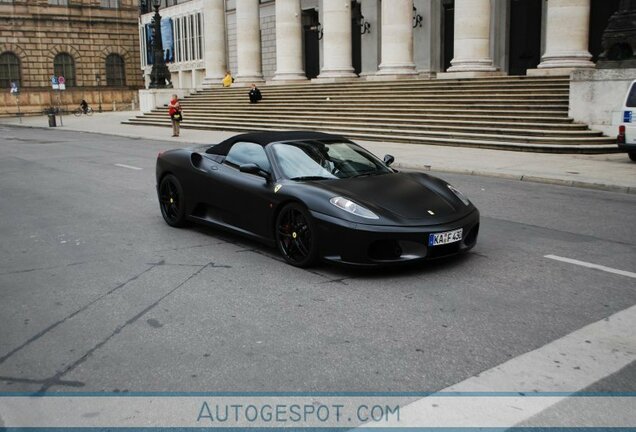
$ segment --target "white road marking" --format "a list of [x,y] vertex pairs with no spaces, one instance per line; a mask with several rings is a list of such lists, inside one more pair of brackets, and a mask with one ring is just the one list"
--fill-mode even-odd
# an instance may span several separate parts
[[636,278],[636,273],[631,272],[612,268],[601,265],[558,256],[554,255],[546,255],[543,257],[550,259],[563,262],[581,266],[585,267],[599,270],[615,274],[632,278]]
[[[636,327],[636,305],[588,325],[530,352],[521,355],[486,371],[444,389],[439,393],[486,393],[482,396],[437,397],[433,395],[418,400],[401,409],[399,416],[407,421],[382,423],[384,427],[417,427],[442,425],[446,427],[476,426],[491,427],[510,427],[529,422],[534,426],[546,421],[540,415],[543,411],[565,402],[581,403],[577,398],[568,398],[570,394],[581,391],[636,361],[636,339],[633,332]],[[506,392],[531,394],[535,392],[557,393],[550,397],[526,397],[514,402],[496,397],[489,397],[489,392]],[[606,414],[616,417],[619,412],[623,416],[626,412],[616,405]],[[563,425],[577,425],[577,418],[568,417],[561,419]],[[611,404],[619,400],[604,398],[606,402]],[[634,399],[628,397],[629,406],[633,407]],[[458,403],[462,398],[464,403],[458,410]],[[372,423],[362,427],[376,427]]]
[[123,164],[122,164],[116,163],[118,164],[113,164],[116,166],[129,169],[136,170],[140,170],[144,169],[139,167]]

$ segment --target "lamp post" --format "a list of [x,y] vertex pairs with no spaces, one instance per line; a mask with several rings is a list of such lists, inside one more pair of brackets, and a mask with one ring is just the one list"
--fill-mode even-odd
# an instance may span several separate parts
[[152,22],[152,28],[153,36],[152,40],[153,52],[153,64],[150,77],[151,78],[149,88],[172,88],[170,72],[165,63],[164,56],[164,51],[162,42],[161,27],[161,17],[159,14],[159,8],[162,0],[152,0],[155,11]]
[[97,83],[98,91],[98,112],[101,113],[102,113],[102,103],[101,92],[101,88],[100,84],[101,78],[100,74],[96,74],[95,77]]

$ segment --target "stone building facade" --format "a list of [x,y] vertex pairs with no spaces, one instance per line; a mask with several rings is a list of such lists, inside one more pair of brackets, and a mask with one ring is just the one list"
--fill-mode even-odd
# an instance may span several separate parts
[[[194,60],[170,62],[169,67],[177,93],[183,95],[205,87],[218,86],[226,70],[231,70],[238,86],[256,83],[330,82],[364,80],[391,80],[405,78],[442,79],[520,75],[558,75],[571,77],[570,116],[611,134],[622,96],[632,79],[636,79],[636,69],[627,69],[614,73],[596,73],[596,62],[603,51],[601,40],[609,20],[627,0],[163,0],[161,14],[165,19],[199,16],[203,24],[194,31],[199,56]],[[169,94],[147,91],[140,93],[142,111],[147,111],[166,102]],[[595,89],[611,75],[611,96],[600,102]],[[144,27],[151,19],[150,13],[141,16],[141,41],[147,37]],[[193,41],[188,30],[177,38],[187,47]],[[143,72],[148,79],[151,67],[141,60]],[[603,112],[602,119],[591,116],[594,110]]]
[[[9,95],[9,82],[16,82],[20,88],[20,102],[23,112],[40,112],[44,107],[60,105],[72,110],[83,98],[96,109],[101,102],[103,109],[112,110],[113,104],[121,106],[130,105],[137,96],[137,91],[143,84],[143,77],[139,70],[139,54],[138,27],[139,9],[137,0],[0,0],[0,84],[2,92],[0,114],[16,112],[15,96]],[[65,75],[66,91],[53,92],[50,79],[52,75]]]
[[[601,49],[600,38],[609,18],[618,9],[619,0],[277,0],[165,0],[161,15],[168,18],[196,13],[203,17],[203,55],[196,64],[181,64],[177,61],[169,65],[178,88],[196,88],[217,83],[229,68],[238,82],[367,79],[395,79],[403,77],[452,78],[492,75],[525,75],[566,74],[575,69],[593,68]],[[150,22],[151,14],[142,15],[142,23]],[[147,76],[151,68],[143,64]]]

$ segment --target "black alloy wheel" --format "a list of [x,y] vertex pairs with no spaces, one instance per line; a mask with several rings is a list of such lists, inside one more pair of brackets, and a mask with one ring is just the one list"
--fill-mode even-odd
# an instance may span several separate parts
[[276,222],[276,242],[279,249],[284,258],[289,264],[299,267],[308,267],[316,262],[318,248],[317,239],[315,234],[311,217],[304,207],[296,203],[292,203],[285,206],[278,215]]
[[179,181],[174,175],[169,174],[164,177],[160,183],[158,192],[161,212],[164,219],[168,225],[175,227],[180,227],[185,225],[185,207],[183,190]]

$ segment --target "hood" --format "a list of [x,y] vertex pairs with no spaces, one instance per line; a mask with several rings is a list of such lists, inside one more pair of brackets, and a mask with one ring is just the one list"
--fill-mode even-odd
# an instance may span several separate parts
[[422,224],[433,223],[440,223],[457,219],[472,210],[472,206],[466,206],[446,187],[446,183],[439,179],[420,173],[392,173],[383,175],[345,179],[324,183],[325,188],[337,195],[348,198],[382,216],[398,222],[403,221],[417,222]]

